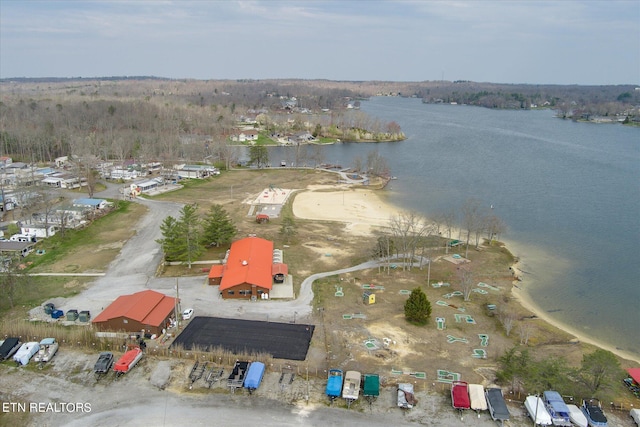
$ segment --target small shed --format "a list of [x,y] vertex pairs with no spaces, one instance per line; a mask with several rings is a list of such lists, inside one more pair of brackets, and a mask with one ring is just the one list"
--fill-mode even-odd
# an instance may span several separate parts
[[374,293],[370,291],[364,291],[363,294],[363,303],[366,305],[370,305],[375,303],[375,293]]

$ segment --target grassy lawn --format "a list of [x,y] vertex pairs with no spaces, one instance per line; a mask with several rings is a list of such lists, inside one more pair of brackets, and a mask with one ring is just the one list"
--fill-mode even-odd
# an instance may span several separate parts
[[30,254],[24,261],[27,266],[27,271],[31,273],[42,272],[80,272],[103,271],[119,251],[122,245],[136,232],[129,224],[135,223],[140,216],[144,214],[145,208],[141,205],[125,201],[118,201],[115,209],[111,213],[94,221],[90,226],[75,230],[66,230],[63,236],[60,232],[49,238],[38,242],[37,249],[46,251],[43,255]]

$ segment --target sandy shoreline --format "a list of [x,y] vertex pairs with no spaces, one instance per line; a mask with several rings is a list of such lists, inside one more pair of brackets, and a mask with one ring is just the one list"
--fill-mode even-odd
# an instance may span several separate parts
[[[338,221],[346,223],[347,231],[358,235],[369,235],[377,228],[388,227],[391,217],[404,211],[382,200],[375,190],[353,189],[346,186],[327,185],[310,187],[307,191],[300,192],[296,195],[293,205],[293,212],[296,217],[315,220]],[[572,335],[579,341],[590,344],[611,352],[623,358],[640,364],[640,357],[600,342],[577,331],[566,324],[554,319],[534,303],[527,293],[517,286],[512,289],[512,294],[521,306],[549,324]]]

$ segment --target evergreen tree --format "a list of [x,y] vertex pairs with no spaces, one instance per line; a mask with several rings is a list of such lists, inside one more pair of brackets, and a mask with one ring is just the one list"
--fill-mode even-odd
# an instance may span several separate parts
[[178,260],[179,253],[180,239],[177,220],[171,216],[165,218],[160,226],[163,238],[156,241],[162,246],[165,260],[170,262]]
[[222,206],[223,205],[213,204],[204,222],[202,238],[202,243],[206,246],[219,246],[222,244],[227,244],[231,242],[237,233],[237,229]]
[[409,322],[420,325],[424,325],[427,323],[432,311],[431,305],[425,293],[418,287],[412,290],[411,294],[405,304],[404,309],[406,318]]
[[193,261],[202,254],[203,249],[200,243],[200,220],[196,213],[197,207],[196,203],[191,205],[186,205],[180,210],[181,215],[178,220],[170,216],[165,219],[160,227],[164,238],[157,241],[162,245],[166,261],[179,261],[186,262],[190,268]]

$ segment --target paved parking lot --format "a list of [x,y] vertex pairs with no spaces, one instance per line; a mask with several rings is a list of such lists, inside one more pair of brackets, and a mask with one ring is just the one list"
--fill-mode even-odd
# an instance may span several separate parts
[[305,360],[314,330],[314,325],[257,321],[198,316],[192,319],[188,325],[173,342],[172,346],[180,345],[187,350],[196,346],[203,348],[210,348],[221,347],[235,353],[245,352],[268,353],[275,358],[293,360]]

